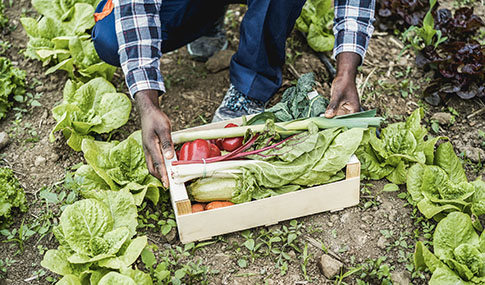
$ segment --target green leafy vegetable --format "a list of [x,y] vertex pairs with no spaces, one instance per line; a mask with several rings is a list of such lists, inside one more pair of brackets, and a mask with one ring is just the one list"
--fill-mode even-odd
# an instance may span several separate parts
[[[92,191],[88,193],[92,198],[81,200],[71,205],[67,206],[61,215],[59,225],[55,228],[54,233],[60,244],[57,250],[47,250],[41,265],[51,271],[64,276],[63,281],[66,285],[78,282],[84,284],[89,276],[98,280],[112,269],[118,269],[128,267],[134,263],[147,243],[146,237],[131,238],[135,235],[137,211],[133,197],[130,193],[122,191]],[[120,266],[111,266],[112,262]]]
[[89,133],[107,133],[122,126],[128,121],[131,110],[131,103],[129,98],[125,95],[121,93],[116,93],[116,89],[109,82],[102,78],[96,78],[85,84],[68,81],[65,86],[63,93],[63,101],[61,105],[55,107],[52,112],[57,124],[51,132],[50,137],[51,141],[55,141],[54,132],[61,130],[68,141],[68,145],[76,151],[81,151],[81,143],[84,138],[92,138]]
[[0,119],[3,119],[5,117],[8,110],[12,105],[12,101],[8,98],[11,96],[23,95],[25,91],[25,72],[17,68],[13,67],[9,59],[4,57],[0,57]]
[[485,253],[481,246],[483,237],[479,237],[475,231],[469,215],[463,213],[455,212],[450,214],[438,223],[433,239],[434,254],[429,251],[420,241],[417,245],[414,258],[416,267],[419,269],[429,268],[433,274],[429,284],[433,285],[442,284],[483,284],[485,277],[485,263],[483,260]]
[[270,112],[274,114],[277,122],[289,121],[302,118],[316,117],[324,112],[329,102],[322,95],[317,95],[311,99],[308,98],[308,93],[312,92],[315,84],[313,73],[307,73],[300,77],[296,86],[290,87],[284,91],[281,101],[274,106],[266,110],[266,112]]
[[377,137],[375,131],[371,131],[368,137],[364,137],[362,145],[359,148],[356,153],[362,164],[362,175],[367,178],[377,180],[381,179],[385,177],[394,184],[402,184],[406,182],[407,171],[409,167],[416,163],[421,163],[432,164],[434,159],[434,146],[440,137],[424,141],[427,131],[420,123],[423,113],[423,109],[416,109],[406,121],[392,124],[382,130],[380,138]]
[[12,212],[15,208],[23,212],[27,212],[27,203],[24,190],[21,186],[18,180],[11,169],[4,167],[0,167],[0,229],[6,228],[12,224]]
[[237,160],[209,163],[202,168],[194,167],[194,164],[177,165],[172,168],[174,180],[185,181],[207,175],[218,177],[226,177],[219,185],[214,179],[206,178],[194,183],[190,188],[192,196],[199,201],[206,201],[220,199],[230,200],[235,203],[242,203],[255,199],[259,199],[297,190],[304,186],[318,185],[343,179],[344,175],[341,171],[359,145],[363,136],[364,129],[355,128],[348,130],[336,128],[319,131],[316,126],[312,125],[309,132],[304,132],[294,136],[275,148],[270,149],[251,156],[252,160]]
[[159,188],[163,186],[158,179],[149,174],[146,164],[141,139],[141,132],[137,131],[121,142],[102,142],[86,139],[82,143],[82,149],[85,158],[88,164],[83,166],[76,171],[76,175],[86,191],[99,189],[100,190],[127,191],[131,192],[135,199],[136,204],[140,205],[145,197],[151,200],[154,204],[158,203],[159,195]]
[[298,29],[306,34],[308,45],[314,50],[318,52],[332,51],[335,39],[333,33],[332,28],[334,15],[334,11],[331,0],[309,0],[306,1],[299,18],[297,19],[296,24],[297,29]]
[[47,70],[47,74],[51,73],[57,70],[64,70],[68,72],[71,78],[76,78],[82,81],[86,82],[95,77],[101,77],[111,80],[116,68],[101,61],[96,52],[90,37],[86,32],[94,26],[94,5],[99,1],[60,1],[34,0],[32,3],[34,7],[43,17],[39,20],[32,18],[22,18],[20,19],[23,26],[30,38],[25,55],[30,58],[40,60],[46,65],[53,61],[56,65]]

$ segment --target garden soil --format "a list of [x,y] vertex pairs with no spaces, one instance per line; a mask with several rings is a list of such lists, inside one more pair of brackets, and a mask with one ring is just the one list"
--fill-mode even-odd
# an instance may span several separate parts
[[[300,253],[293,250],[287,252],[291,259],[287,274],[281,275],[273,256],[258,257],[244,268],[237,264],[242,254],[236,250],[245,240],[239,232],[220,237],[218,242],[200,249],[190,259],[200,259],[203,264],[218,272],[207,277],[210,284],[333,284],[320,273],[317,264],[325,250],[314,241],[322,242],[327,250],[344,263],[346,270],[368,260],[386,256],[395,284],[426,284],[425,280],[411,274],[409,270],[416,241],[415,233],[426,231],[419,217],[407,203],[397,195],[406,189],[401,186],[401,192],[382,192],[385,181],[363,181],[360,205],[337,212],[320,214],[298,219],[304,234],[298,236],[302,243],[307,243],[310,256],[306,267],[310,281],[305,280],[301,267]],[[68,77],[62,72],[46,75],[41,62],[26,59],[23,55],[28,38],[19,21],[20,15],[34,16],[35,12],[28,0],[13,1],[13,7],[7,7],[6,13],[14,29],[0,32],[0,39],[12,44],[6,55],[12,60],[13,65],[26,71],[31,93],[41,93],[40,102],[43,106],[28,109],[19,122],[16,116],[20,111],[11,110],[6,119],[0,120],[0,131],[6,131],[10,137],[10,144],[0,151],[1,164],[12,168],[25,189],[30,208],[27,213],[19,214],[12,228],[32,222],[49,210],[39,197],[39,191],[63,180],[68,170],[83,161],[82,155],[69,148],[59,133],[54,143],[47,139],[55,123],[50,110],[62,101],[62,88]],[[424,106],[426,115],[423,123],[431,127],[433,115],[441,112],[454,113],[454,119],[437,126],[437,135],[448,136],[463,159],[469,179],[485,178],[484,167],[472,157],[484,153],[483,138],[477,130],[485,130],[485,113],[475,113],[485,106],[479,99],[466,101],[453,98],[438,107],[429,106],[421,100],[420,95],[428,83],[431,75],[416,70],[413,53],[409,49],[401,54],[402,44],[393,34],[376,32],[358,77],[363,106],[367,109],[375,108],[389,122],[402,121],[416,108]],[[210,122],[213,113],[219,104],[229,84],[229,69],[210,74],[203,63],[192,61],[185,48],[163,55],[162,68],[168,92],[161,97],[162,110],[171,118],[173,129],[178,130]],[[53,275],[40,266],[44,250],[58,247],[52,233],[42,237],[35,235],[25,242],[25,252],[15,255],[18,248],[14,242],[0,243],[0,260],[8,258],[15,261],[0,284],[49,284],[45,277]],[[294,32],[288,41],[288,60],[285,66],[283,87],[271,102],[276,102],[284,89],[294,84],[299,74],[314,72],[320,84],[318,90],[329,98],[328,74],[323,65],[298,34]],[[237,50],[238,26],[245,8],[231,5],[233,13],[227,24],[230,49]],[[111,139],[121,140],[139,128],[139,115],[134,107],[128,124],[114,133]],[[149,232],[149,241],[161,248],[181,246],[173,231],[168,238],[156,232]],[[120,91],[127,93],[121,70],[117,70],[113,82]],[[268,228],[275,231],[289,225],[288,221]],[[60,209],[53,208],[52,223],[56,223]],[[354,284],[357,273],[344,280],[349,284]],[[476,12],[483,17],[485,9],[478,4]]]

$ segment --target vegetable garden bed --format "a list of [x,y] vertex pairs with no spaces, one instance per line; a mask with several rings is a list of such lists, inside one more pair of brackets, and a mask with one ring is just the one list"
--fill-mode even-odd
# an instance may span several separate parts
[[[347,162],[345,180],[300,190],[276,196],[207,211],[192,213],[191,204],[187,190],[184,184],[175,183],[170,175],[170,193],[177,223],[180,240],[184,243],[207,239],[219,235],[264,225],[271,225],[286,220],[328,211],[336,211],[359,204],[360,182],[360,163],[355,155]],[[205,130],[222,127],[229,123],[242,124],[242,118],[210,124],[173,133],[178,134],[195,130]],[[172,164],[177,158],[166,160],[167,170],[170,174]]]

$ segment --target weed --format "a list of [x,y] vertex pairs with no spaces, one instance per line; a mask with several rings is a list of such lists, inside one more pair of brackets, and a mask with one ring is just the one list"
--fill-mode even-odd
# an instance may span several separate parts
[[5,276],[8,270],[8,267],[12,266],[13,264],[17,262],[17,261],[12,259],[8,257],[6,257],[5,260],[0,259],[0,277]]
[[391,266],[384,261],[388,260],[386,256],[382,256],[376,259],[370,259],[363,263],[359,272],[361,272],[359,276],[356,280],[358,285],[369,284],[392,284],[391,277],[391,271],[394,270],[394,266]]
[[15,228],[11,230],[7,229],[0,230],[0,234],[6,237],[6,240],[2,241],[4,242],[13,242],[17,244],[18,248],[18,250],[14,253],[14,257],[15,256],[24,252],[24,244],[29,238],[33,236],[36,232],[29,227],[29,226],[24,224],[25,219],[23,219],[21,224],[19,228],[17,229]]

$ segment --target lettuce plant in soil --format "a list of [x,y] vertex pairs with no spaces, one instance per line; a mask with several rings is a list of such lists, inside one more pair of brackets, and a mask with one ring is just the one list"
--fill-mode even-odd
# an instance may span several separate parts
[[50,134],[50,141],[55,141],[54,133],[61,130],[67,141],[68,145],[76,151],[81,151],[81,141],[86,138],[92,138],[91,133],[108,133],[122,126],[128,121],[131,110],[131,100],[124,94],[118,93],[111,83],[102,78],[96,78],[85,84],[71,81],[67,81],[63,93],[63,102],[52,110],[53,116],[58,122]]
[[25,90],[25,72],[20,69],[13,67],[10,60],[4,57],[0,57],[0,119],[3,119],[5,117],[8,110],[12,105],[12,96],[20,96],[24,94]]
[[485,182],[479,178],[473,182],[469,182],[459,159],[454,152],[451,143],[447,142],[440,145],[436,151],[434,165],[416,164],[409,169],[407,180],[407,189],[421,213],[428,219],[434,218],[438,220],[443,217],[447,213],[455,211],[461,211],[469,214],[475,219],[473,224],[477,229],[482,230],[482,227],[479,221],[479,216],[485,215]]
[[427,268],[431,271],[432,276],[428,284],[432,285],[453,284],[485,284],[485,234],[478,235],[472,225],[472,221],[469,215],[455,211],[439,222],[433,236],[433,248],[434,254],[421,242],[417,242],[414,258],[416,268],[421,269]]
[[332,4],[332,0],[308,0],[304,5],[300,16],[296,22],[296,28],[306,34],[308,44],[314,51],[321,52],[331,51],[333,48],[335,39],[332,30],[334,15],[334,10]]
[[432,138],[424,140],[427,134],[426,128],[420,124],[424,112],[420,108],[415,110],[405,122],[400,122],[391,124],[382,130],[378,138],[374,129],[364,138],[363,142],[356,152],[356,154],[361,162],[362,166],[362,173],[363,177],[374,180],[378,180],[386,178],[393,183],[398,184],[404,184],[406,180],[407,171],[414,163],[433,164],[434,158],[434,148],[436,143],[441,137]]
[[24,190],[21,186],[18,180],[11,169],[4,167],[0,167],[0,229],[4,229],[9,227],[12,223],[13,219],[12,215],[16,209],[22,212],[27,212],[27,203]]
[[43,16],[40,20],[32,18],[24,17],[20,19],[23,26],[29,37],[29,40],[25,54],[29,58],[40,60],[46,65],[52,62],[56,65],[48,69],[46,73],[48,74],[58,70],[64,70],[68,72],[72,78],[76,78],[85,82],[96,77],[102,77],[111,80],[116,68],[105,63],[100,60],[94,48],[90,35],[85,33],[94,26],[94,5],[99,1],[57,1],[33,0],[32,4],[37,11]]
[[141,131],[137,131],[121,142],[104,142],[84,139],[82,143],[82,149],[85,158],[88,164],[82,166],[76,171],[75,178],[79,180],[84,191],[99,190],[128,191],[132,193],[135,199],[136,205],[141,205],[145,197],[157,205],[160,195],[159,188],[163,186],[158,179],[149,174],[146,164],[141,139]]
[[[109,282],[126,280],[124,284],[151,284],[150,277],[139,271],[130,269],[132,265],[137,259],[147,244],[147,236],[135,237],[137,222],[137,211],[133,197],[128,191],[90,191],[87,199],[81,200],[65,208],[59,219],[59,225],[54,228],[54,233],[59,243],[58,249],[48,250],[42,260],[41,265],[55,273],[62,275],[63,277],[58,284],[114,284]],[[143,280],[143,283],[135,282],[137,280]]]

